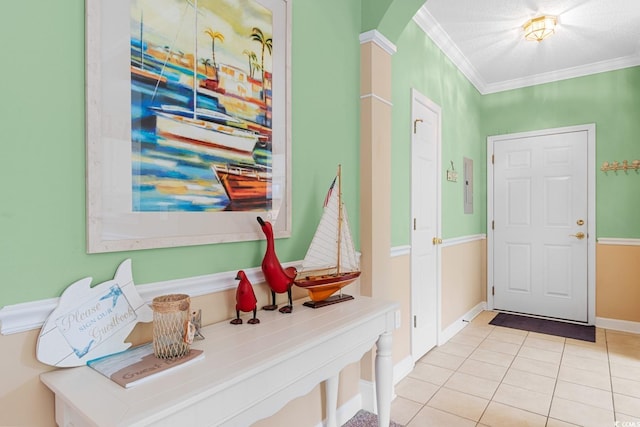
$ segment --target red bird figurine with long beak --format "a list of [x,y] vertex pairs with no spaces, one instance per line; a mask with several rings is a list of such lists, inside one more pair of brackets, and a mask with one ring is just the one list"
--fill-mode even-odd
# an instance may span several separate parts
[[249,312],[253,311],[253,318],[248,320],[247,323],[252,324],[260,323],[259,319],[256,318],[257,308],[257,300],[251,283],[246,276],[243,270],[239,270],[235,279],[240,281],[237,288],[236,295],[236,315],[238,316],[229,323],[234,324],[242,324],[243,322],[240,316],[240,311],[245,312]]
[[272,304],[263,307],[264,310],[275,310],[277,307],[275,294],[287,292],[289,305],[281,307],[279,312],[286,313],[291,313],[292,309],[292,293],[291,288],[295,279],[297,271],[295,267],[283,268],[276,255],[275,251],[273,230],[270,222],[266,222],[260,217],[256,217],[266,237],[267,246],[261,267],[266,280],[271,290],[272,300]]

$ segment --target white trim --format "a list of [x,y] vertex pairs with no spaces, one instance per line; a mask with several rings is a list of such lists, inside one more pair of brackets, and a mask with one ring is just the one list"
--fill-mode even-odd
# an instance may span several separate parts
[[484,89],[486,85],[477,71],[446,33],[435,19],[428,11],[425,4],[418,11],[414,17],[413,20],[436,45],[451,61],[456,67],[473,85],[481,94],[485,94]]
[[[494,309],[494,303],[491,288],[493,284],[493,247],[492,226],[494,197],[493,166],[492,159],[494,143],[501,140],[583,131],[587,131],[587,176],[588,210],[587,236],[595,236],[596,214],[595,198],[596,194],[596,178],[595,174],[596,168],[595,150],[596,142],[596,125],[592,123],[582,125],[554,128],[492,136],[487,136],[487,250],[487,309]],[[589,237],[587,243],[588,294],[587,299],[587,324],[593,325],[596,317],[595,313],[596,273],[595,269],[596,261],[596,239]]]
[[376,397],[375,390],[375,382],[370,381],[366,380],[360,379],[359,383],[359,387],[361,398],[361,409],[374,413],[377,413]]
[[[338,408],[336,413],[337,417],[337,425],[343,425],[353,417],[362,407],[362,398],[360,394],[358,394],[346,402]],[[325,417],[321,422],[317,423],[315,427],[322,427],[330,425]]]
[[464,244],[480,240],[486,240],[487,237],[486,234],[477,234],[475,235],[471,235],[456,237],[454,238],[444,239],[441,245],[442,247],[446,247]]
[[390,55],[395,54],[397,50],[396,46],[380,32],[374,29],[360,34],[359,37],[360,44],[364,44],[370,42],[374,43],[380,47]]
[[410,354],[393,366],[393,382],[394,386],[411,373],[415,366],[415,364]]
[[0,311],[0,334],[5,335],[17,333],[40,328],[47,319],[49,315],[58,305],[58,298],[52,298],[24,303],[4,306]]
[[402,245],[404,246],[400,246],[392,247],[391,250],[390,256],[393,257],[397,257],[401,256],[410,255],[411,251],[411,246],[409,245]]
[[[442,247],[448,247],[472,242],[480,240],[487,240],[487,234],[476,234],[474,235],[460,236],[455,238],[443,239]],[[391,248],[390,257],[396,257],[401,256],[410,255],[411,251],[411,245],[402,245],[400,246],[396,246]]]
[[381,97],[373,93],[369,93],[371,94],[365,94],[360,96],[360,99],[371,98],[375,99],[391,107],[393,107],[393,106],[392,102]]
[[480,74],[430,13],[425,5],[417,12],[413,19],[426,35],[430,38],[482,95],[489,94],[574,78],[632,67],[640,65],[640,57],[635,55],[608,60],[585,65],[558,70],[553,72],[545,73],[494,83],[486,83]]
[[484,301],[479,303],[474,307],[462,316],[455,321],[439,334],[438,346],[442,345],[449,341],[450,339],[467,326],[467,324],[483,311],[487,309],[487,303]]
[[632,238],[608,238],[604,237],[602,238],[598,238],[597,241],[598,244],[607,245],[615,245],[636,246],[640,246],[640,239]]
[[[236,288],[237,285],[235,279],[238,271],[234,270],[213,274],[160,282],[137,286],[136,288],[144,301],[150,303],[157,296],[178,292],[187,294],[193,297],[214,293]],[[53,310],[57,307],[59,298],[53,298],[5,306],[0,311],[0,334],[5,335],[23,332],[40,328]],[[265,283],[265,280],[260,267],[243,269],[251,282],[255,284]],[[284,267],[292,266],[299,267],[301,261],[283,263]]]
[[580,77],[632,67],[640,65],[640,59],[637,57],[622,57],[590,64],[558,70],[553,72],[543,73],[526,77],[496,83],[486,84],[481,88],[477,88],[482,94],[490,94],[515,89],[527,87],[558,81]]
[[[360,379],[359,384],[359,388],[361,399],[361,407],[359,408],[377,414],[375,382]],[[393,367],[393,382],[394,388],[392,394],[392,400],[396,398],[395,390],[395,386],[413,370],[415,366],[411,356],[409,355]]]
[[596,317],[596,327],[603,328],[609,330],[625,332],[640,334],[640,322],[612,319],[608,318]]

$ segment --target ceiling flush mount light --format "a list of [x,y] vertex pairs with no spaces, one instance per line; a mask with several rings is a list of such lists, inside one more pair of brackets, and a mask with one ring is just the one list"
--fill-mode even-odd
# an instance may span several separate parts
[[539,16],[526,22],[523,27],[525,35],[525,39],[531,41],[537,41],[539,42],[555,33],[555,27],[557,23],[557,18],[553,16]]

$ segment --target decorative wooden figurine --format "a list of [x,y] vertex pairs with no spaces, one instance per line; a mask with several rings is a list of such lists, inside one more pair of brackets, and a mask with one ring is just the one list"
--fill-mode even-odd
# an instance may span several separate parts
[[239,270],[235,279],[240,281],[237,288],[236,295],[236,315],[238,316],[229,323],[234,324],[242,324],[243,322],[240,316],[240,311],[245,312],[249,312],[253,311],[253,318],[248,320],[247,323],[252,324],[260,323],[259,319],[256,318],[257,308],[257,300],[252,285],[243,270]]
[[202,333],[201,331],[202,325],[202,310],[200,309],[196,312],[196,311],[192,312],[191,321],[191,322],[195,328],[195,332],[194,337],[196,339],[203,339],[205,338]]
[[266,251],[262,263],[262,270],[267,283],[271,290],[272,300],[272,304],[263,307],[264,310],[275,310],[277,307],[275,294],[287,292],[289,305],[281,307],[279,311],[283,313],[291,313],[292,309],[292,293],[291,288],[297,272],[295,267],[283,268],[276,255],[275,251],[273,230],[270,222],[266,222],[260,217],[256,217],[266,237],[267,243]]

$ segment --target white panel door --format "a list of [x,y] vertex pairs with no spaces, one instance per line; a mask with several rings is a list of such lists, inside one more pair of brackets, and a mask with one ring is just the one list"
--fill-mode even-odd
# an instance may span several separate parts
[[411,280],[412,332],[411,336],[412,354],[414,361],[421,357],[432,348],[436,346],[438,341],[439,298],[438,281],[440,267],[438,246],[434,245],[434,239],[439,237],[440,183],[439,179],[440,173],[439,148],[440,144],[440,108],[418,92],[412,91],[411,188],[412,223],[411,242]]
[[569,132],[499,140],[494,143],[494,222],[493,267],[494,309],[504,310],[584,322],[588,320],[588,228],[587,131]]

